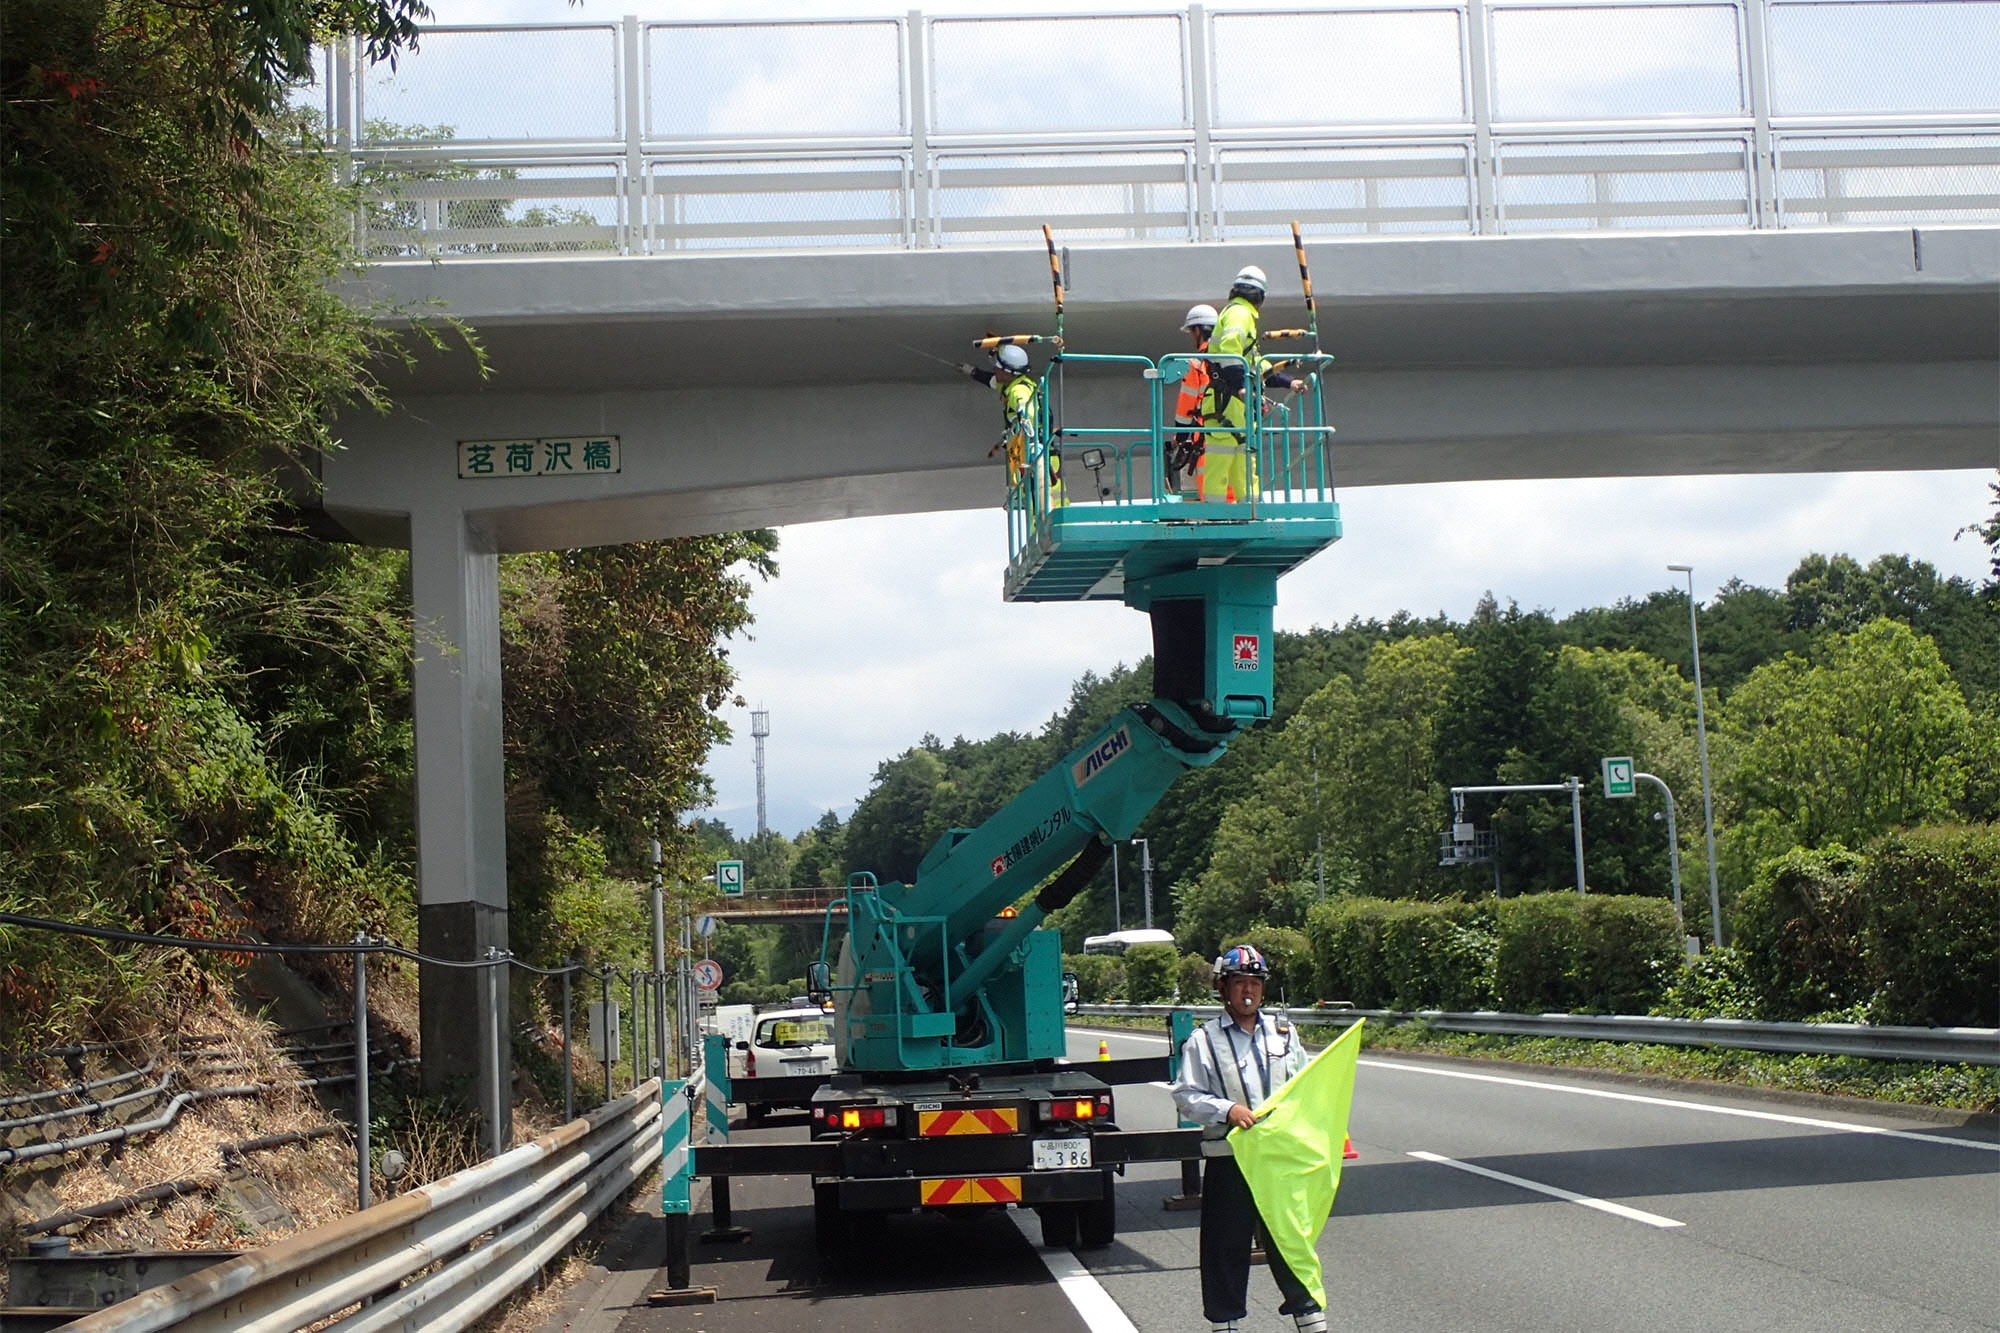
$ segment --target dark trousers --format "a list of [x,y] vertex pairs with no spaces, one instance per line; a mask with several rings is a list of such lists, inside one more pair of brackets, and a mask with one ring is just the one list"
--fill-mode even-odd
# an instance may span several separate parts
[[[1213,1323],[1246,1317],[1251,1244],[1261,1225],[1250,1191],[1232,1156],[1208,1158],[1204,1172],[1199,1247],[1202,1298],[1205,1317]],[[1319,1308],[1273,1246],[1266,1245],[1269,1267],[1284,1299],[1280,1312],[1290,1314],[1309,1312]]]

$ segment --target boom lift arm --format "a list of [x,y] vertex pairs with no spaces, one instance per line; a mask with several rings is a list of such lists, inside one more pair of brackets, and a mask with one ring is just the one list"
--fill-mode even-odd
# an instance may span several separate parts
[[[1153,619],[1156,696],[1148,703],[1127,707],[977,829],[951,829],[929,850],[912,883],[852,886],[836,1004],[843,1067],[860,1070],[929,1070],[1054,1059],[1064,1053],[1060,992],[1060,939],[1037,930],[1048,914],[1069,902],[1184,771],[1215,763],[1240,726],[1271,715],[1271,636],[1276,570],[1233,566],[1176,570],[1128,581],[1124,600]],[[1055,878],[1011,919],[995,917],[1053,874]]]

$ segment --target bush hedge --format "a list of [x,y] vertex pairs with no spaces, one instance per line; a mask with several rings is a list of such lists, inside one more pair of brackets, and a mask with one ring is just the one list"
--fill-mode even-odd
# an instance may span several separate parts
[[1556,1011],[1646,1012],[1660,997],[1674,976],[1679,956],[1678,932],[1669,903],[1653,898],[1553,893],[1493,901],[1439,903],[1350,898],[1317,905],[1307,917],[1322,997],[1349,1000],[1361,1007],[1464,1009],[1491,1006],[1523,1012]]
[[1889,834],[1874,843],[1862,887],[1864,903],[1862,938],[1866,970],[1873,987],[1870,1017],[1881,1023],[2000,1026],[2000,824],[1976,826],[1934,827]]
[[1887,834],[1859,852],[1840,847],[1793,851],[1763,863],[1738,904],[1736,940],[1762,1016],[1781,1019],[1839,1017],[1894,1024],[2000,1026],[2000,825],[1925,827]]
[[1135,945],[1123,954],[1124,998],[1132,1004],[1170,1003],[1174,1000],[1180,956],[1173,945],[1165,943]]

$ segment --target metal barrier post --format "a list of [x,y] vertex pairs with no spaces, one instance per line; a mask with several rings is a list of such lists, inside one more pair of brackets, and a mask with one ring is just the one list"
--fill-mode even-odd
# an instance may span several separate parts
[[643,1048],[640,1043],[638,971],[634,969],[628,974],[628,985],[631,1001],[632,1012],[629,1019],[633,1032],[633,1048],[632,1052],[633,1086],[636,1087],[640,1077],[640,1064]]
[[[1169,1211],[1183,1211],[1200,1209],[1202,1191],[1199,1159],[1183,1159],[1181,1163],[1182,1194],[1163,1199],[1163,1208]],[[1169,1045],[1169,1082],[1177,1080],[1180,1070],[1181,1051],[1195,1030],[1194,1014],[1184,1009],[1177,1009],[1168,1015]],[[1181,1116],[1176,1122],[1181,1129],[1197,1127]]]
[[369,938],[365,931],[356,933],[353,968],[354,976],[355,1106],[357,1193],[357,1211],[366,1211],[372,1203],[370,1115],[369,1025],[367,1003],[367,965]]
[[487,962],[486,977],[494,1023],[492,1054],[494,1074],[485,1090],[488,1099],[483,1115],[488,1160],[500,1156],[505,1150],[509,1134],[502,1122],[501,1103],[505,1092],[500,1073],[505,1066],[503,1062],[506,1045],[507,1014],[502,997],[502,959],[506,956],[496,947],[489,947],[486,953]]
[[613,969],[607,966],[599,972],[600,990],[600,1008],[599,1021],[596,1025],[600,1057],[603,1063],[604,1101],[609,1102],[612,1098],[612,1052],[614,1025],[610,1022],[609,1009],[609,987]]
[[574,959],[568,959],[561,975],[563,1052],[563,1086],[564,1124],[575,1118],[573,1075],[572,971],[575,966]]

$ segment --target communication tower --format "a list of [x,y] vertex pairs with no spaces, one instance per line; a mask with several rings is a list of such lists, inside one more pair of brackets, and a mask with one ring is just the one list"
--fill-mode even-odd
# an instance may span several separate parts
[[755,741],[755,757],[757,812],[757,832],[761,837],[767,830],[766,807],[766,778],[765,741],[770,733],[770,716],[768,709],[752,711],[751,733]]

